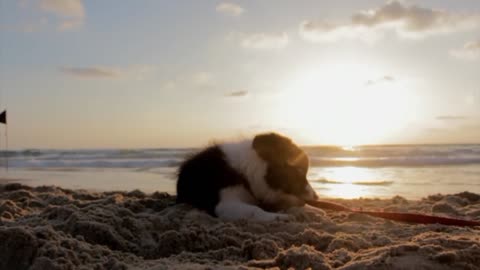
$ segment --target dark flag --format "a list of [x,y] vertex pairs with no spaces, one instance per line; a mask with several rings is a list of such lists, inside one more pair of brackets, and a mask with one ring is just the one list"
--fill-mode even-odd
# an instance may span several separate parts
[[7,124],[7,111],[6,110],[4,111],[0,114],[0,123]]

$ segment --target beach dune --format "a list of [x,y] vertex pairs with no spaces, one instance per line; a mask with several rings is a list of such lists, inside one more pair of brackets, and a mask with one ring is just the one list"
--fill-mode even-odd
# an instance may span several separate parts
[[[291,220],[265,223],[249,221],[225,222],[185,205],[176,205],[174,196],[163,193],[146,194],[137,190],[129,192],[92,192],[81,190],[70,190],[52,186],[31,187],[16,183],[0,185],[0,269],[226,269],[253,269],[258,268],[287,269],[291,267],[298,269],[378,269],[480,269],[480,228],[466,228],[437,225],[421,225],[398,223],[358,214],[317,210],[309,207],[291,209],[286,212],[292,216]],[[398,196],[387,200],[367,199],[345,200],[330,200],[337,203],[368,209],[382,209],[390,211],[405,211],[449,216],[480,220],[480,194],[465,192],[453,195],[433,195],[418,201],[410,201]]]

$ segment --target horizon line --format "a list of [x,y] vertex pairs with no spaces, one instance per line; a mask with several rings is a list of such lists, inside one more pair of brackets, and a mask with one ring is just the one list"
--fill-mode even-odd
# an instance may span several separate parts
[[[0,150],[0,153],[21,151],[38,150],[82,150],[86,151],[91,150],[133,150],[131,149],[148,150],[177,149],[181,150],[196,149],[201,149],[207,146],[186,146],[182,147],[176,146],[170,146],[168,147],[86,147],[72,148],[68,147],[48,148],[35,147],[21,148],[11,148],[7,150],[3,149]],[[353,145],[325,144],[311,144],[299,145],[299,147],[304,148],[324,147],[343,148],[352,147],[350,148],[369,147],[391,147],[414,146],[451,146],[456,145],[460,146],[473,145],[480,145],[480,142],[473,143],[408,143],[366,144]]]

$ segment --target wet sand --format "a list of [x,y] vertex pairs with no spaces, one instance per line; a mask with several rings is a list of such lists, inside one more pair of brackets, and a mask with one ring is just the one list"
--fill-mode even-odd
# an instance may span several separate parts
[[[251,268],[296,269],[404,269],[480,269],[480,228],[464,228],[439,225],[419,225],[399,223],[358,214],[318,210],[308,207],[291,209],[286,212],[292,216],[292,220],[265,223],[249,221],[225,222],[185,205],[176,205],[174,197],[164,193],[146,194],[137,190],[129,192],[96,192],[81,190],[70,190],[52,186],[32,187],[16,183],[3,183],[0,188],[0,269],[202,269],[247,269]],[[394,211],[405,211],[457,217],[480,220],[480,194],[466,192],[453,195],[433,195],[418,201],[410,201],[398,196],[383,200],[376,199],[330,200],[347,206]]]

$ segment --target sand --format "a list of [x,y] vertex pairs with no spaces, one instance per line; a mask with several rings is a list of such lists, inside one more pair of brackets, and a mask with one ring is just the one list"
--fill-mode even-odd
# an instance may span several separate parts
[[[324,211],[307,207],[287,210],[292,220],[265,223],[248,221],[225,222],[185,205],[175,205],[175,198],[165,193],[146,194],[140,191],[95,193],[79,190],[69,190],[51,186],[31,187],[15,183],[0,185],[0,269],[153,269],[253,269],[257,268],[286,269],[291,267],[297,269],[480,269],[480,228],[465,228],[436,225],[416,225],[393,222],[358,214]],[[349,206],[396,211],[407,211],[467,218],[480,220],[480,195],[465,192],[453,195],[436,195],[417,201],[409,201],[399,196],[386,200],[368,199],[346,200],[330,200]]]

